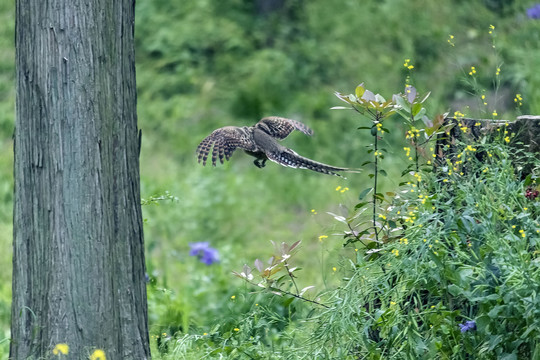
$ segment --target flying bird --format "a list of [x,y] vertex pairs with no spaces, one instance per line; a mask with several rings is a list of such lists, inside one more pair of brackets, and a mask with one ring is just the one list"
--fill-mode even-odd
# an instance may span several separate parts
[[277,141],[285,138],[294,130],[298,130],[311,137],[314,131],[301,122],[281,117],[272,116],[263,118],[253,126],[245,127],[228,126],[216,129],[200,143],[197,149],[198,161],[205,165],[211,151],[212,165],[216,165],[217,158],[223,165],[224,159],[229,160],[234,151],[238,148],[242,149],[248,154],[255,157],[254,164],[259,168],[264,167],[267,159],[280,165],[294,168],[307,169],[318,172],[342,177],[338,172],[359,172],[359,170],[332,166],[303,157],[291,149],[284,146]]

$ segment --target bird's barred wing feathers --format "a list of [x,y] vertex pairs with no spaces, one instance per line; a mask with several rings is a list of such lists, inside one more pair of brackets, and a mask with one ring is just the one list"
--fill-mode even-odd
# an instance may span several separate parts
[[277,139],[281,140],[285,138],[294,130],[298,130],[302,132],[307,135],[313,135],[313,130],[304,124],[298,121],[290,119],[279,117],[273,116],[271,117],[266,117],[260,120],[255,126],[262,126],[266,125],[266,127],[269,131],[271,136]]
[[198,159],[199,164],[202,160],[203,165],[205,165],[210,152],[212,152],[212,163],[215,167],[218,158],[221,163],[224,163],[224,158],[228,160],[237,147],[250,151],[256,151],[257,147],[253,140],[252,136],[243,128],[232,126],[227,126],[215,130],[200,143],[197,149]]

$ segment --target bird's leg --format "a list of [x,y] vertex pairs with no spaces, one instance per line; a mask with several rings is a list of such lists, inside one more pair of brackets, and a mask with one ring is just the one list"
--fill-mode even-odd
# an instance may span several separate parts
[[259,168],[261,168],[265,167],[265,163],[267,159],[259,159],[259,158],[254,160],[254,164]]

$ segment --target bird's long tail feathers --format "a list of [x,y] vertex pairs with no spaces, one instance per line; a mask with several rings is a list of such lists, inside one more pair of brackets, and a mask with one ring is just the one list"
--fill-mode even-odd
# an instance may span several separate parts
[[307,169],[321,173],[325,174],[338,176],[344,178],[346,178],[337,172],[351,172],[358,173],[362,170],[357,169],[337,167],[318,162],[301,156],[289,148],[287,152],[284,151],[278,154],[267,154],[270,160],[284,166],[286,166],[294,168]]

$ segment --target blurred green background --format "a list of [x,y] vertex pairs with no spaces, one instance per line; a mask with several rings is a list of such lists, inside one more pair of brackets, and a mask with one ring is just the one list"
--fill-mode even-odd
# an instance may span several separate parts
[[[430,114],[459,111],[469,116],[489,117],[496,109],[498,118],[513,119],[519,112],[540,114],[540,20],[528,19],[525,10],[535,2],[522,0],[486,0],[482,1],[368,0],[227,0],[137,0],[136,37],[139,126],[143,132],[141,159],[141,194],[144,199],[168,193],[174,199],[144,206],[147,267],[151,278],[149,308],[152,333],[206,328],[235,312],[230,307],[231,297],[247,289],[229,273],[258,258],[267,259],[273,250],[269,240],[289,242],[303,240],[303,254],[297,260],[303,268],[299,281],[301,286],[316,285],[319,292],[338,283],[331,268],[338,265],[344,255],[341,238],[331,236],[335,224],[326,211],[339,212],[341,207],[352,206],[370,179],[364,174],[349,174],[347,180],[307,171],[281,167],[271,162],[263,170],[253,166],[252,159],[238,151],[229,163],[215,167],[197,165],[195,150],[199,142],[214,129],[226,125],[251,125],[263,116],[278,115],[300,120],[316,131],[311,139],[298,132],[285,140],[285,144],[302,155],[336,166],[359,167],[366,157],[365,148],[371,140],[369,135],[354,130],[368,120],[347,111],[330,111],[331,106],[341,105],[333,91],[350,92],[363,81],[368,89],[387,97],[402,90],[407,80],[423,92],[433,92],[427,106]],[[0,245],[5,249],[0,256],[0,330],[9,339],[13,179],[12,174],[15,89],[14,48],[14,3],[0,2]],[[190,242],[207,241],[220,252],[221,262],[207,267],[188,254]],[[388,190],[398,186],[403,152],[388,153],[382,164],[389,175],[383,186]],[[398,118],[389,120],[388,149],[400,149],[405,145],[404,130]],[[517,112],[513,100],[517,92],[523,96],[523,106]],[[478,70],[474,80],[467,75],[472,65]],[[488,106],[481,105],[480,94],[487,94]],[[407,58],[415,69],[403,67]],[[345,192],[334,190],[339,186],[351,189]],[[319,235],[329,235],[328,239],[319,242]]]

